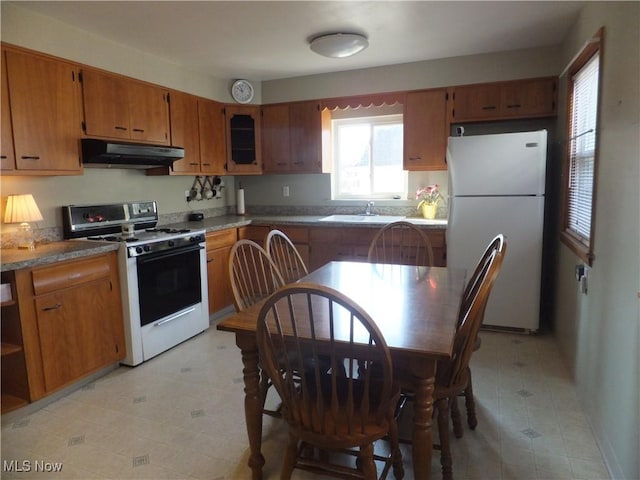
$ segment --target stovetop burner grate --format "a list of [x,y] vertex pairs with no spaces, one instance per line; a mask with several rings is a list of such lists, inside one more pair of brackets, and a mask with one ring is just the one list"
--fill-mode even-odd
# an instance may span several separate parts
[[187,233],[191,231],[191,229],[185,228],[181,229],[163,228],[149,228],[144,231],[148,232],[153,233],[159,232],[157,233],[168,233],[172,234],[181,233]]

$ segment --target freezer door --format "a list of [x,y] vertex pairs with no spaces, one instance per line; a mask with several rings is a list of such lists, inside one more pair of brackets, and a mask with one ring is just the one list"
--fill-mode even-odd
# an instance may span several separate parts
[[447,267],[466,268],[470,276],[475,266],[489,242],[499,233],[503,233],[507,241],[507,249],[500,273],[491,293],[485,314],[484,324],[488,325],[529,330],[537,330],[539,325],[544,197],[483,197],[479,198],[455,197],[450,205],[450,214],[447,232]]
[[450,177],[449,194],[456,196],[513,195],[544,195],[545,182],[547,139],[546,129],[539,131],[449,138],[447,156]]

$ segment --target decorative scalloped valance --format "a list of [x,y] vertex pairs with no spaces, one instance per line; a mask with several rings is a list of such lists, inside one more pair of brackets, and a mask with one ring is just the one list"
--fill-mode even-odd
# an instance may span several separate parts
[[356,96],[340,97],[325,99],[320,100],[321,108],[331,110],[351,108],[354,109],[362,107],[366,107],[387,105],[404,104],[405,92],[395,92],[393,93],[388,93]]

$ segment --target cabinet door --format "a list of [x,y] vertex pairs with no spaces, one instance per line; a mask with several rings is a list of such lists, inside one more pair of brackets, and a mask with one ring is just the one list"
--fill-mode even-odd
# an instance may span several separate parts
[[447,98],[445,89],[436,89],[407,93],[404,108],[404,170],[439,170],[446,169],[446,144],[448,132],[446,109]]
[[230,251],[237,238],[237,229],[227,229],[222,231],[211,232],[206,235],[207,255],[208,292],[209,302],[209,314],[219,311],[229,305],[233,304],[233,295],[229,275],[228,262]]
[[539,116],[554,115],[556,111],[556,81],[552,78],[545,79],[536,79],[528,81],[510,82],[503,85],[501,101],[503,115],[507,116],[522,117],[532,117]]
[[135,141],[146,142],[151,142],[161,144],[169,144],[169,114],[167,96],[169,92],[165,89],[142,83],[127,80],[126,83],[127,88],[131,139]]
[[204,175],[225,175],[226,149],[225,126],[224,108],[222,104],[214,101],[199,98],[198,104],[200,154],[201,170]]
[[499,117],[502,113],[500,108],[501,96],[501,87],[497,84],[482,84],[459,87],[455,87],[454,116],[455,121],[462,121],[485,120]]
[[319,102],[315,101],[290,104],[290,131],[291,171],[301,173],[322,173],[323,169],[323,154],[322,135],[323,131],[322,118],[322,114]]
[[126,92],[125,79],[85,68],[82,73],[82,86],[84,113],[84,128],[87,136],[109,137],[127,139],[131,138],[130,129],[128,99]]
[[207,252],[208,295],[209,297],[209,314],[216,312],[232,304],[233,304],[233,296],[229,276],[228,260],[232,246],[212,250]]
[[76,68],[71,64],[24,53],[6,51],[6,57],[9,93],[17,170],[30,171],[67,171],[67,173],[81,173],[78,137],[81,132],[78,106],[79,94]]
[[103,318],[113,318],[115,305],[111,301],[111,285],[109,279],[99,281],[36,298],[37,323],[40,334],[40,344],[46,391],[50,392],[85,375],[121,358],[122,348],[115,339],[117,336],[112,324]]
[[289,104],[280,104],[278,105],[267,105],[262,107],[262,145],[263,167],[265,173],[289,173],[291,164],[290,137],[290,129]]
[[0,129],[1,135],[0,140],[1,144],[0,149],[0,168],[4,171],[15,170],[15,158],[13,142],[13,137],[9,96],[7,81],[7,74],[5,52],[3,49],[1,55],[1,71],[2,77],[0,87],[1,98],[0,103],[1,117],[0,122]]
[[262,170],[261,149],[260,143],[261,135],[260,110],[259,106],[243,106],[227,105],[225,109],[227,142],[227,173],[232,174],[260,174]]
[[180,92],[172,91],[170,98],[171,142],[173,146],[183,147],[185,150],[184,158],[173,162],[173,173],[184,173],[196,175],[200,173],[200,147],[198,131],[198,102],[197,97]]

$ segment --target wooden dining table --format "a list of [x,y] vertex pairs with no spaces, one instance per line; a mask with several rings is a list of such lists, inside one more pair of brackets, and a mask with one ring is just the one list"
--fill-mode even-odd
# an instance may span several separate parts
[[[411,374],[415,394],[412,436],[412,455],[414,475],[417,480],[429,479],[431,471],[433,394],[437,360],[451,358],[458,313],[466,275],[465,270],[440,267],[422,267],[399,265],[333,261],[323,266],[304,277],[301,282],[318,284],[336,289],[354,300],[373,318],[383,334],[391,353],[394,369],[404,369]],[[260,374],[256,338],[257,319],[262,302],[235,314],[219,323],[217,329],[236,333],[236,344],[241,351],[245,389],[244,407],[250,448],[249,466],[254,480],[262,480],[262,468],[265,462],[261,452],[262,428],[262,403],[259,393]]]

